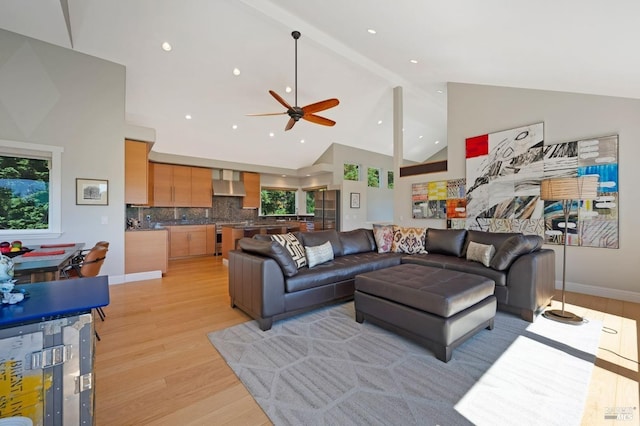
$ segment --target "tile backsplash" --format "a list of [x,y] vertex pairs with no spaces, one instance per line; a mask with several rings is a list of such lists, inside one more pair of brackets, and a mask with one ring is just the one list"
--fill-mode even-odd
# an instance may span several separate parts
[[214,197],[212,208],[161,207],[126,207],[126,218],[138,219],[142,223],[146,223],[146,215],[151,215],[151,222],[164,222],[176,220],[201,221],[204,222],[231,222],[254,221],[258,219],[258,209],[242,209],[242,198],[238,197]]

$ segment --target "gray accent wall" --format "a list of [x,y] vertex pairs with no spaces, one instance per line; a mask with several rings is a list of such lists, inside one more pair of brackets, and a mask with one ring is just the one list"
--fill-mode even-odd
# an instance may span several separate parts
[[[65,242],[84,242],[89,249],[99,240],[110,240],[110,248],[102,272],[109,274],[111,282],[123,281],[124,275],[124,140],[125,100],[125,67],[117,64],[0,29],[0,139],[63,147],[62,160],[62,234],[57,240],[23,240],[25,245],[31,244]],[[104,179],[109,180],[109,204],[105,206],[75,205],[75,178]]]
[[[636,245],[640,233],[637,226],[637,216],[640,211],[640,198],[636,187],[640,181],[640,166],[634,163],[640,159],[640,100],[636,99],[558,92],[455,83],[448,83],[448,172],[407,178],[396,183],[396,188],[401,188],[396,195],[396,220],[401,222],[400,215],[407,222],[420,226],[445,227],[444,221],[408,220],[410,213],[411,183],[465,177],[465,138],[544,121],[545,142],[549,143],[571,141],[593,137],[615,134],[619,135],[619,185],[620,189],[619,232],[620,249],[609,249],[582,247],[567,247],[567,289],[583,293],[640,302],[640,288],[638,284],[638,264],[640,259]],[[562,272],[562,246],[547,245],[556,251],[556,272],[557,286],[561,286]]]

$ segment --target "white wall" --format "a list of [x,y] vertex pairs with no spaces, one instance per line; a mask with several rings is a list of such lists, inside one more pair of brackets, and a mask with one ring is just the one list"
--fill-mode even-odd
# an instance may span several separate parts
[[[635,188],[640,177],[640,168],[633,164],[640,156],[640,100],[559,92],[451,83],[448,88],[448,172],[397,179],[397,185],[395,221],[422,226],[445,227],[445,221],[407,220],[410,216],[411,183],[465,177],[465,138],[544,121],[546,142],[564,142],[614,134],[619,134],[619,185],[620,189],[619,232],[620,249],[610,249],[583,247],[567,247],[567,289],[579,292],[640,302],[640,288],[637,269],[640,259],[635,244],[640,237],[634,212],[640,211],[640,201]],[[547,245],[556,251],[556,277],[558,286],[562,278],[562,246]]]
[[[124,274],[124,148],[125,70],[123,66],[6,31],[0,29],[0,87],[13,89],[3,91],[0,97],[0,139],[63,147],[62,160],[62,235],[57,242],[83,242],[89,247],[99,240],[108,240],[111,244],[102,272],[110,275],[110,282],[120,282]],[[109,179],[109,204],[105,206],[75,206],[75,178]],[[55,241],[24,240],[25,245]]]

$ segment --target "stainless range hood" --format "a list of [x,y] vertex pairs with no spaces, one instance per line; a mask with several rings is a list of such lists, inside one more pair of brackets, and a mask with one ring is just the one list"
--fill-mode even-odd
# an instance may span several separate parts
[[245,188],[243,182],[239,180],[239,172],[235,172],[231,170],[219,170],[216,178],[216,170],[214,170],[213,189],[214,197],[219,196],[227,196],[244,197],[246,194]]

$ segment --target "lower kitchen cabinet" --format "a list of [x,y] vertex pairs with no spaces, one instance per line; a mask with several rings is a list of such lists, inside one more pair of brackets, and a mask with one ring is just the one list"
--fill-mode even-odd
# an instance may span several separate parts
[[173,226],[167,227],[169,230],[169,258],[175,258],[207,254],[207,230],[205,225],[185,225],[181,226]]
[[166,273],[168,264],[168,234],[165,228],[160,230],[138,231],[131,231],[125,232],[125,273],[134,273],[155,271],[160,270],[162,273]]

